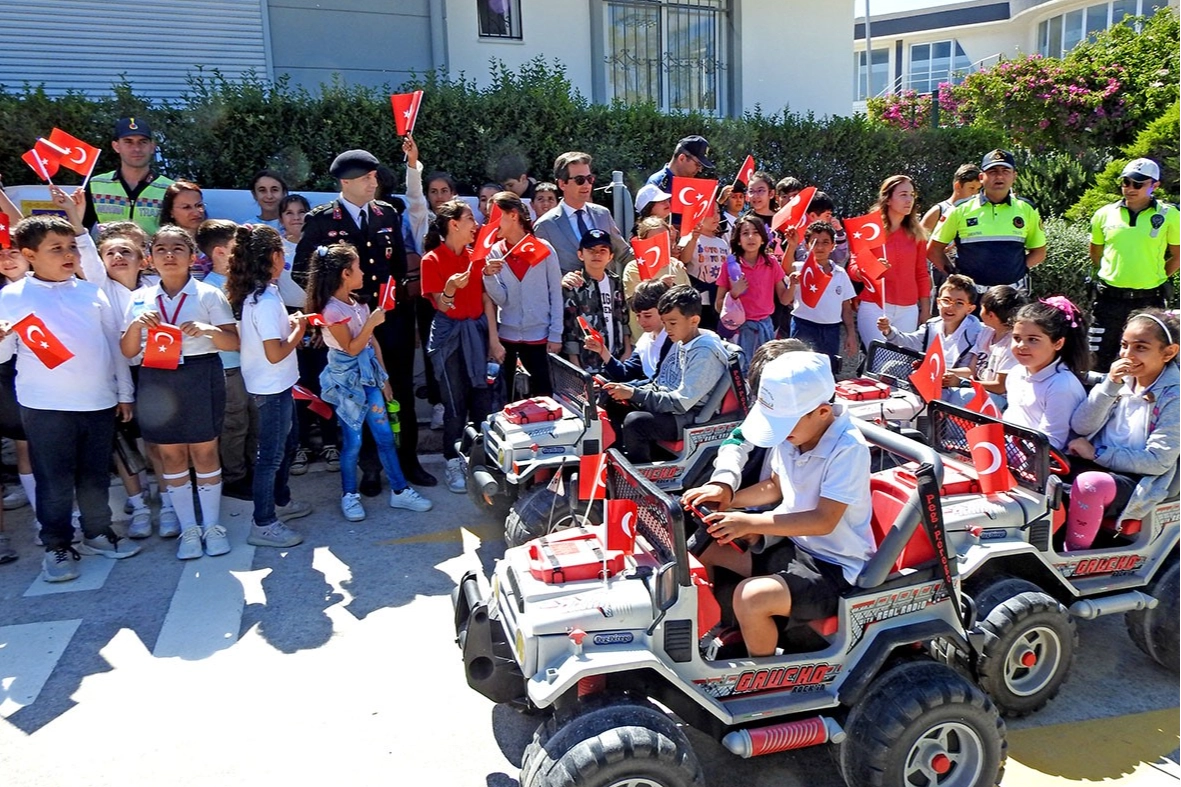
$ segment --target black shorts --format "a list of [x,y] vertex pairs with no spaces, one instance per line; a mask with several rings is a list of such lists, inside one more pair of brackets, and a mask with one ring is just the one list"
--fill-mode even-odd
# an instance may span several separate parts
[[837,614],[839,598],[852,587],[844,578],[842,567],[822,560],[799,548],[789,539],[784,539],[763,552],[752,555],[753,575],[777,575],[786,582],[791,596],[791,620],[796,621],[823,619]]
[[208,442],[220,436],[224,417],[225,403],[225,384],[223,368],[218,353],[186,357],[177,370],[169,370],[143,367],[139,374],[139,387],[135,411],[143,439],[147,442],[159,444],[188,444]]

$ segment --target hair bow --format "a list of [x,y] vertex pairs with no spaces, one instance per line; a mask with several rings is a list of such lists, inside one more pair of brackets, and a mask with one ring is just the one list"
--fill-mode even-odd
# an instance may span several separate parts
[[1071,328],[1079,328],[1078,318],[1081,311],[1067,298],[1061,295],[1040,299],[1040,302],[1058,310],[1064,314],[1070,321]]
[[328,252],[328,248],[322,245],[321,245],[316,248],[315,252],[317,257],[321,259],[327,256]]

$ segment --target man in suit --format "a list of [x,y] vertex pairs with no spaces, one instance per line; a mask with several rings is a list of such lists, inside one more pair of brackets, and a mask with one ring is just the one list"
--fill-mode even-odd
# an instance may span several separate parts
[[[402,235],[402,216],[388,203],[376,200],[378,160],[365,150],[349,150],[337,156],[330,168],[330,174],[340,182],[341,193],[337,199],[312,209],[305,217],[303,233],[295,254],[292,273],[297,282],[305,285],[311,256],[317,247],[347,242],[357,249],[364,282],[359,294],[363,302],[374,306],[378,301],[380,287],[392,276],[397,283],[396,306],[374,332],[387,369],[393,372],[390,381],[401,410],[399,460],[407,481],[417,486],[435,486],[437,480],[422,468],[417,457],[418,426],[416,416],[412,369],[414,364],[415,338],[414,306],[407,289],[408,283],[418,278],[418,270],[409,271]],[[360,461],[362,472],[360,491],[368,496],[375,496],[381,493],[380,466],[371,438],[367,434]]]
[[595,177],[592,171],[592,157],[585,152],[567,152],[557,157],[554,167],[555,181],[562,193],[562,200],[557,207],[548,212],[535,223],[534,235],[550,243],[557,253],[562,274],[581,270],[582,264],[578,257],[579,241],[588,230],[598,228],[611,234],[615,273],[621,273],[626,263],[635,258],[629,245],[623,238],[609,210],[592,202],[591,197]]

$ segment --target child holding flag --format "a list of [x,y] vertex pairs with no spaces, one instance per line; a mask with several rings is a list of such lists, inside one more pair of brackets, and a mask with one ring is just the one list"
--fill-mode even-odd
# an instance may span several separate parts
[[776,301],[784,305],[790,303],[782,268],[768,253],[769,238],[766,225],[756,215],[746,214],[735,225],[731,243],[732,253],[718,275],[716,310],[722,315],[727,294],[739,300],[745,313],[745,321],[734,331],[733,340],[741,347],[748,358],[752,357],[759,346],[774,338],[775,331],[772,320]]
[[791,320],[790,337],[802,340],[814,350],[833,358],[840,352],[840,330],[843,322],[846,331],[845,354],[853,359],[858,354],[853,303],[855,292],[849,276],[843,268],[834,264],[830,258],[835,245],[835,231],[829,222],[816,221],[807,226],[805,240],[811,253],[806,261],[793,263],[793,271],[788,278],[788,297],[794,300]]

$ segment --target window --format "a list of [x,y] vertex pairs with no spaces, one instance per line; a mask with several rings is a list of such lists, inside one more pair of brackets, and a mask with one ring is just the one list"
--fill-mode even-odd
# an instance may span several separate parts
[[605,58],[607,99],[631,103],[652,102],[665,111],[698,111],[720,115],[724,110],[723,96],[726,61],[723,34],[725,27],[725,0],[608,0],[605,4]]
[[520,0],[476,0],[478,15],[479,36],[483,38],[499,38],[520,40],[522,36],[520,13]]
[[1086,32],[1088,39],[1093,40],[1096,34],[1107,29],[1109,23],[1108,16],[1108,9],[1106,4],[1093,5],[1086,9]]
[[[872,58],[873,95],[881,95],[889,86],[889,48],[873,49]],[[856,80],[854,101],[863,101],[869,99],[869,95],[866,64],[866,53],[862,51],[854,54]]]
[[1063,36],[1063,51],[1068,51],[1074,48],[1077,44],[1081,42],[1084,36],[1084,26],[1083,22],[1084,12],[1082,9],[1066,13],[1065,18]]
[[1038,25],[1037,48],[1041,55],[1049,57],[1062,57],[1084,40],[1094,40],[1097,34],[1116,24],[1122,23],[1125,16],[1151,16],[1167,4],[1167,0],[1114,0],[1114,2],[1099,3],[1042,21]]
[[958,83],[971,68],[971,62],[958,42],[954,40],[912,45],[910,51],[910,66],[908,87],[920,93],[931,93],[937,91],[941,83]]

